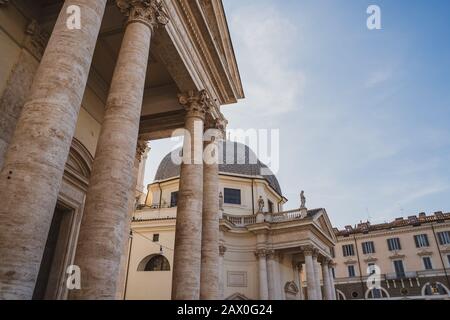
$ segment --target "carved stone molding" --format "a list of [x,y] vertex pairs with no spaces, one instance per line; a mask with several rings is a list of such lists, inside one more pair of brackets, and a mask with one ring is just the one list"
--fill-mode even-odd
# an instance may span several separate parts
[[179,100],[180,104],[184,107],[187,112],[187,117],[196,117],[205,120],[206,115],[210,109],[210,105],[208,96],[205,90],[203,90],[198,92],[194,91],[189,91],[188,93],[179,95]]
[[29,50],[34,57],[39,60],[41,59],[46,47],[50,37],[50,34],[44,31],[43,31],[41,27],[37,21],[33,19],[29,23],[26,29],[26,35],[24,43],[24,47]]
[[148,25],[151,29],[166,25],[169,21],[168,15],[164,12],[162,4],[160,0],[116,0],[116,4],[124,15],[128,17],[128,23],[136,22],[140,22]]

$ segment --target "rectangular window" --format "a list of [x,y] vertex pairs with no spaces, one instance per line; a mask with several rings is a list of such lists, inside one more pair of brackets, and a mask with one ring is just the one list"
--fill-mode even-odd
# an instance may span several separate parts
[[225,188],[224,191],[224,203],[231,204],[241,205],[241,190],[237,189],[233,189]]
[[437,233],[440,245],[446,245],[450,244],[450,231],[444,231],[446,232],[441,232]]
[[415,235],[414,238],[417,249],[418,248],[430,247],[429,246],[428,236],[426,234],[423,234],[419,235]]
[[159,242],[159,234],[153,234],[153,242]]
[[353,256],[355,255],[354,251],[354,247],[353,244],[348,244],[350,245],[344,245],[342,246],[343,254],[344,257]]
[[450,268],[450,255],[447,255],[448,265]]
[[395,272],[397,276],[397,277],[401,278],[405,277],[405,271],[404,267],[403,262],[402,260],[395,260],[394,263]]
[[398,238],[390,238],[392,239],[387,239],[389,251],[396,251],[401,250],[400,239]]
[[423,257],[423,261],[425,270],[433,270],[432,262],[430,257]]
[[335,268],[331,268],[332,272],[333,279],[336,279],[335,270]]
[[171,195],[171,199],[170,206],[171,208],[176,207],[177,207],[178,192],[172,192]]
[[268,200],[268,212],[270,213],[274,213],[274,205],[272,201]]
[[362,245],[363,254],[371,254],[375,253],[375,251],[374,242],[370,241],[371,242],[363,242]]
[[355,269],[354,265],[349,265],[348,268],[348,273],[349,277],[355,277],[356,275]]

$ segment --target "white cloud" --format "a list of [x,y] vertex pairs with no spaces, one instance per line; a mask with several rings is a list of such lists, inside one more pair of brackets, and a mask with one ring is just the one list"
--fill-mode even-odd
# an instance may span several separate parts
[[392,76],[392,70],[388,69],[384,69],[386,70],[378,70],[371,73],[368,77],[366,81],[365,86],[367,88],[372,88],[381,84],[389,80]]
[[238,48],[237,53],[247,99],[239,106],[247,111],[256,111],[259,115],[263,116],[285,113],[298,107],[301,94],[304,87],[305,77],[300,71],[292,66],[296,63],[296,44],[294,40],[298,38],[298,30],[295,24],[287,19],[280,11],[280,7],[261,6],[257,3],[230,13],[234,44]]

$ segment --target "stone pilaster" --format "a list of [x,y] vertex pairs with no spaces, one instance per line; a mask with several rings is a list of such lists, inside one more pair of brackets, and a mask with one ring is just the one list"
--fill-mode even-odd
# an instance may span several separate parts
[[[66,0],[63,6],[35,77],[29,94],[17,123],[15,131],[5,157],[3,168],[0,174],[0,277],[1,284],[0,299],[30,299],[32,296],[55,207],[80,108],[105,7],[106,0],[91,1],[81,0]],[[84,22],[82,30],[69,30],[66,25],[67,16],[66,8],[74,4],[80,7]]]
[[259,287],[259,299],[262,300],[269,300],[268,282],[267,265],[267,254],[266,250],[262,249],[256,251],[255,255],[257,256],[258,260],[258,265]]
[[219,297],[219,250],[219,196],[219,142],[222,138],[222,134],[216,127],[215,122],[205,125],[204,160],[203,171],[203,205],[202,228],[201,269],[201,281],[200,300],[217,300]]
[[321,285],[320,278],[321,270],[321,266],[318,260],[318,258],[319,254],[317,250],[314,250],[313,255],[314,271],[315,275],[316,287],[317,288],[316,292],[316,296],[317,300],[321,300],[323,299]]
[[322,262],[322,274],[324,293],[324,300],[333,300],[332,295],[331,285],[330,281],[329,262],[329,260],[325,259]]
[[317,297],[317,289],[318,291],[315,275],[315,265],[313,259],[313,253],[314,251],[312,247],[306,247],[302,249],[304,254],[305,260],[305,269],[307,281],[307,286],[308,300],[318,300]]
[[77,299],[115,299],[120,285],[120,264],[131,223],[129,212],[130,199],[134,201],[134,190],[133,181],[139,126],[152,33],[153,28],[159,24],[154,17],[160,14],[155,6],[156,1],[129,1],[117,1],[119,8],[129,17],[106,104],[105,113],[94,162],[80,231],[75,263],[82,269],[82,288],[71,297]]
[[205,116],[208,110],[208,104],[206,91],[190,92],[179,97],[180,103],[187,111],[185,123],[185,133],[183,151],[183,161],[181,165],[179,193],[178,198],[174,256],[172,288],[172,299],[177,300],[199,300],[200,294],[201,250],[203,195],[203,131]]

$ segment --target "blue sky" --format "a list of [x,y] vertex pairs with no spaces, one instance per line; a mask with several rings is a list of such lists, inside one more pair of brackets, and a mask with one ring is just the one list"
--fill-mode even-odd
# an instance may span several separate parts
[[[285,195],[290,200],[286,208],[299,207],[299,193],[303,188],[306,192],[308,208],[325,207],[334,225],[340,227],[369,219],[374,223],[423,212],[450,211],[450,1],[436,0],[370,1],[360,0],[223,0],[247,99],[235,105],[224,106],[222,110],[230,122],[230,128],[249,128],[280,129],[280,169],[277,175]],[[146,182],[151,182],[157,165],[165,153],[171,151],[167,141],[152,142]],[[382,30],[368,30],[366,26],[367,8],[371,4],[380,5],[382,15]]]

